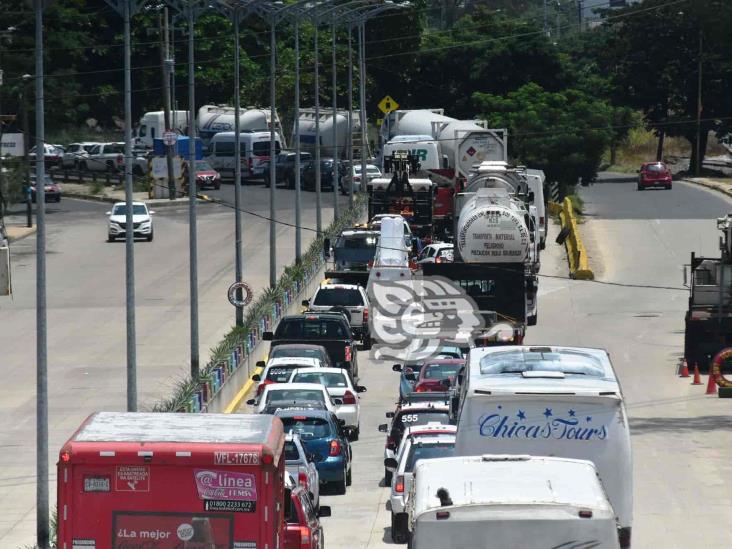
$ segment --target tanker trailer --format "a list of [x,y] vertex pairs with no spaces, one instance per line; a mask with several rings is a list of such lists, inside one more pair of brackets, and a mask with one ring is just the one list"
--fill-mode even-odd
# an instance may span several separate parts
[[[216,133],[225,132],[231,132],[235,130],[235,111],[234,107],[223,105],[204,105],[198,111],[197,124],[199,137],[207,144]],[[240,131],[270,131],[270,108],[258,108],[249,106],[240,108]],[[275,130],[281,140],[282,149],[286,148],[281,123],[278,115],[276,113]]]
[[[331,110],[321,108],[318,119],[320,142],[320,151],[321,157],[332,157],[335,149],[334,143],[337,145],[338,158],[343,159],[348,159],[348,110],[338,110],[336,114],[336,141],[334,142],[333,130],[334,122]],[[299,128],[300,142],[302,149],[312,153],[315,149],[316,137],[316,124],[315,109],[300,109]],[[354,152],[354,159],[359,156],[361,137],[361,130],[359,112],[355,110],[352,114],[352,128]]]

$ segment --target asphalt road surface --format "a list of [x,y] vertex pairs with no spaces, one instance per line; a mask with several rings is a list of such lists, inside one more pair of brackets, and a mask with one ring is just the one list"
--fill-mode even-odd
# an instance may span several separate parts
[[[582,191],[588,216],[581,227],[600,280],[640,285],[671,286],[674,290],[626,287],[565,279],[567,272],[562,248],[554,244],[555,228],[542,258],[538,325],[529,329],[527,343],[604,347],[609,351],[627,399],[633,447],[635,501],[633,547],[640,549],[729,548],[732,517],[732,401],[704,395],[704,386],[690,386],[690,380],[676,377],[683,346],[683,317],[689,292],[682,290],[681,264],[688,262],[691,250],[716,256],[718,234],[714,219],[732,210],[732,203],[723,196],[686,183],[675,183],[673,191],[636,191],[633,177],[604,173],[599,183]],[[332,505],[333,517],[323,519],[327,548],[376,548],[391,545],[389,512],[385,509],[390,491],[383,486],[383,434],[377,432],[377,424],[387,421],[383,413],[394,409],[398,391],[398,377],[387,364],[368,360],[368,352],[359,357],[362,382],[369,390],[362,395],[361,439],[354,443],[353,483],[345,496],[323,496],[322,504]]]
[[[106,212],[111,205],[63,198],[60,204],[48,204],[47,272],[48,280],[49,450],[52,508],[55,500],[55,465],[60,447],[87,415],[96,410],[126,410],[125,242],[106,243]],[[31,544],[35,537],[35,235],[11,244],[14,298],[0,298],[0,365],[4,377],[0,401],[0,515],[0,548],[14,549]],[[160,208],[155,216],[155,240],[149,243],[139,239],[135,247],[137,350],[139,402],[141,410],[171,393],[176,383],[189,371],[189,316],[188,209]],[[203,203],[198,210],[200,341],[200,364],[206,364],[209,349],[218,343],[234,322],[234,310],[227,300],[226,290],[234,279],[234,216],[231,207]],[[244,277],[258,293],[269,284],[269,221],[247,213],[243,217],[244,245]],[[269,190],[259,185],[243,186],[243,208],[260,216],[269,217]],[[294,262],[294,228],[280,224],[277,231],[278,270]],[[294,191],[278,189],[277,219],[294,224]],[[302,192],[303,226],[315,228],[315,194]],[[323,197],[323,227],[332,222],[332,194]],[[233,187],[225,184],[221,190],[207,193],[233,203]],[[303,230],[303,252],[314,237],[314,231]]]

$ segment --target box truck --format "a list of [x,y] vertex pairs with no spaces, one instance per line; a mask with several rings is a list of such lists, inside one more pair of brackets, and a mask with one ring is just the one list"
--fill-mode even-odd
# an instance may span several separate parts
[[279,418],[266,415],[97,412],[87,419],[60,450],[58,465],[58,547],[70,549],[118,549],[134,547],[153,547],[157,549],[204,548],[249,549],[282,546],[285,464],[283,427]]

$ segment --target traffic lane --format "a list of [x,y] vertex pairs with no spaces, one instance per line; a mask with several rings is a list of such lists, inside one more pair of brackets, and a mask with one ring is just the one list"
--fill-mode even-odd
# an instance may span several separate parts
[[392,544],[390,534],[390,512],[386,510],[390,489],[384,486],[384,472],[383,457],[385,434],[378,432],[378,425],[389,421],[385,416],[386,412],[394,410],[398,399],[398,374],[391,370],[391,362],[372,359],[370,351],[358,351],[360,383],[367,387],[367,392],[360,394],[361,416],[360,440],[353,442],[352,484],[342,496],[321,494],[321,505],[331,505],[332,516],[321,520],[324,528],[326,547],[335,548],[377,548]]
[[[99,209],[96,215],[49,218],[47,245],[48,301],[50,494],[54,500],[55,453],[88,414],[96,410],[122,410],[126,409],[125,268],[125,246],[122,240],[106,244],[106,205],[93,203]],[[0,445],[14,450],[0,455],[0,486],[7,497],[0,502],[0,547],[27,545],[35,532],[33,491],[35,454],[34,428],[35,406],[35,382],[32,374],[35,361],[35,236],[13,244],[12,259],[14,300],[2,300],[0,311],[0,346],[3,350],[2,363],[6,378],[4,396],[0,401],[0,413],[5,420],[0,427]],[[136,317],[139,406],[143,410],[174,391],[176,383],[189,372],[189,318],[188,209],[184,208],[161,208],[155,216],[155,238],[153,242],[137,241],[135,248],[136,282]],[[198,210],[199,260],[199,328],[201,364],[205,364],[209,349],[218,343],[233,324],[234,310],[226,299],[226,290],[234,278],[234,228],[232,208],[204,203]],[[259,295],[268,283],[269,249],[262,235],[268,232],[268,197],[260,187],[248,193],[253,211],[262,217],[244,216],[244,250],[245,278]],[[278,266],[279,272],[294,261],[294,229],[278,226]],[[313,201],[304,201],[303,219],[314,219]],[[315,235],[303,231],[303,250]],[[330,223],[333,210],[324,207],[324,223]],[[283,200],[281,218],[291,217]]]
[[[729,547],[727,530],[718,526],[729,522],[732,466],[727,458],[732,450],[732,433],[727,429],[732,419],[728,401],[704,396],[704,386],[690,386],[689,381],[676,375],[683,348],[684,313],[689,292],[682,288],[681,265],[688,262],[690,250],[715,255],[718,236],[714,219],[728,210],[731,202],[724,195],[711,193],[687,183],[675,183],[673,191],[636,192],[632,183],[600,183],[581,190],[588,216],[580,227],[593,266],[601,265],[600,281],[552,280],[553,291],[540,298],[539,324],[528,331],[527,342],[602,347],[609,351],[628,403],[634,456],[634,490],[635,506],[633,535],[635,547]],[[601,281],[629,284],[669,286],[674,289],[609,285]],[[684,205],[675,206],[677,192]]]

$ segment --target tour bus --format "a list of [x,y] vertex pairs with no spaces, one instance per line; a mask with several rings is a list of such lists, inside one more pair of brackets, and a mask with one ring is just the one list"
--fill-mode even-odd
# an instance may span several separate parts
[[618,518],[620,547],[629,547],[632,521],[632,459],[628,420],[621,389],[607,352],[600,349],[547,346],[497,346],[471,349],[465,371],[458,378],[457,394],[452,403],[452,414],[458,425],[455,455],[512,454],[559,457],[588,460],[594,463]]
[[281,547],[285,540],[282,535],[285,473],[284,430],[280,419],[270,415],[99,412],[90,416],[60,450],[58,465],[58,548],[110,549],[137,548]]

